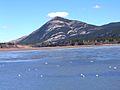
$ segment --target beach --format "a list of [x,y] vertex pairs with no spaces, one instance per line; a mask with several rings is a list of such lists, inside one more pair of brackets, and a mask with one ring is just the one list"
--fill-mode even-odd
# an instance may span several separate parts
[[120,45],[118,44],[103,44],[99,45],[83,45],[69,46],[63,46],[49,47],[32,47],[28,45],[18,45],[17,48],[0,48],[0,51],[15,51],[28,50],[48,50],[53,49],[66,48],[78,48],[89,47],[102,46],[109,46]]

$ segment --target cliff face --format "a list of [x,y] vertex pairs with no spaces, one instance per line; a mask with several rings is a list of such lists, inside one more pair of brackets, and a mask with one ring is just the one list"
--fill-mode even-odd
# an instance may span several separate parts
[[47,42],[58,42],[74,39],[78,39],[82,40],[87,39],[99,38],[110,37],[120,37],[120,22],[116,23],[112,23],[105,25],[101,26],[97,26],[85,23],[86,22],[83,22],[75,20],[71,20],[59,17],[56,17],[46,23],[41,27],[37,30],[33,32],[29,35],[24,38],[19,40],[18,43],[21,44],[33,44]]

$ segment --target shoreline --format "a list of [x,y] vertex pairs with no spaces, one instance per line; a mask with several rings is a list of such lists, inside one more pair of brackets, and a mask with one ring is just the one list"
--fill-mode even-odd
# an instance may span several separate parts
[[92,47],[99,46],[97,47],[102,46],[111,46],[120,45],[120,44],[104,44],[100,45],[85,45],[71,46],[63,46],[49,47],[37,47],[23,46],[19,45],[19,47],[17,48],[0,48],[0,52],[5,51],[16,51],[29,50],[46,50],[55,49],[59,49],[64,48],[62,49],[67,48],[79,48],[88,47]]

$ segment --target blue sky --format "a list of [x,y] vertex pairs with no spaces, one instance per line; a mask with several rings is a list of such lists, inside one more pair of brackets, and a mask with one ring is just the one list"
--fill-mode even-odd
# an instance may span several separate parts
[[29,34],[38,28],[42,25],[47,21],[51,19],[51,17],[56,16],[56,15],[65,17],[69,19],[77,19],[77,20],[86,22],[91,24],[100,25],[105,24],[111,22],[119,22],[120,20],[120,0],[0,0],[0,42],[4,42],[12,40],[20,37]]

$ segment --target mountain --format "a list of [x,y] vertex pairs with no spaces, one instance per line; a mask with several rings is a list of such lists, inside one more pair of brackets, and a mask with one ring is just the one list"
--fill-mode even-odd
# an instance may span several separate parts
[[79,35],[88,34],[96,30],[98,30],[97,26],[98,27],[99,26],[92,25],[82,22],[74,20],[70,20],[63,18],[60,17],[57,17],[53,18],[53,19],[49,21],[37,30],[32,33],[25,38],[20,41],[19,43],[26,44],[32,44],[42,42],[57,42],[62,40],[69,39],[71,37]]
[[24,38],[20,39],[19,39],[18,43],[21,44],[34,44],[47,43],[51,42],[52,43],[57,43],[66,41],[71,40],[79,39],[80,40],[86,40],[100,38],[113,38],[111,37],[119,38],[120,36],[120,22],[112,23],[100,26],[93,25],[91,24],[87,24],[87,23],[75,20],[71,20],[60,17],[56,17],[46,23],[41,27]]
[[84,39],[86,38],[87,40],[88,38],[91,39],[89,38],[93,39],[91,38],[95,39],[101,38],[100,39],[104,38],[102,39],[111,38],[113,39],[120,38],[120,22],[115,22],[113,23],[112,23],[100,26],[100,30],[92,33],[86,36]]

